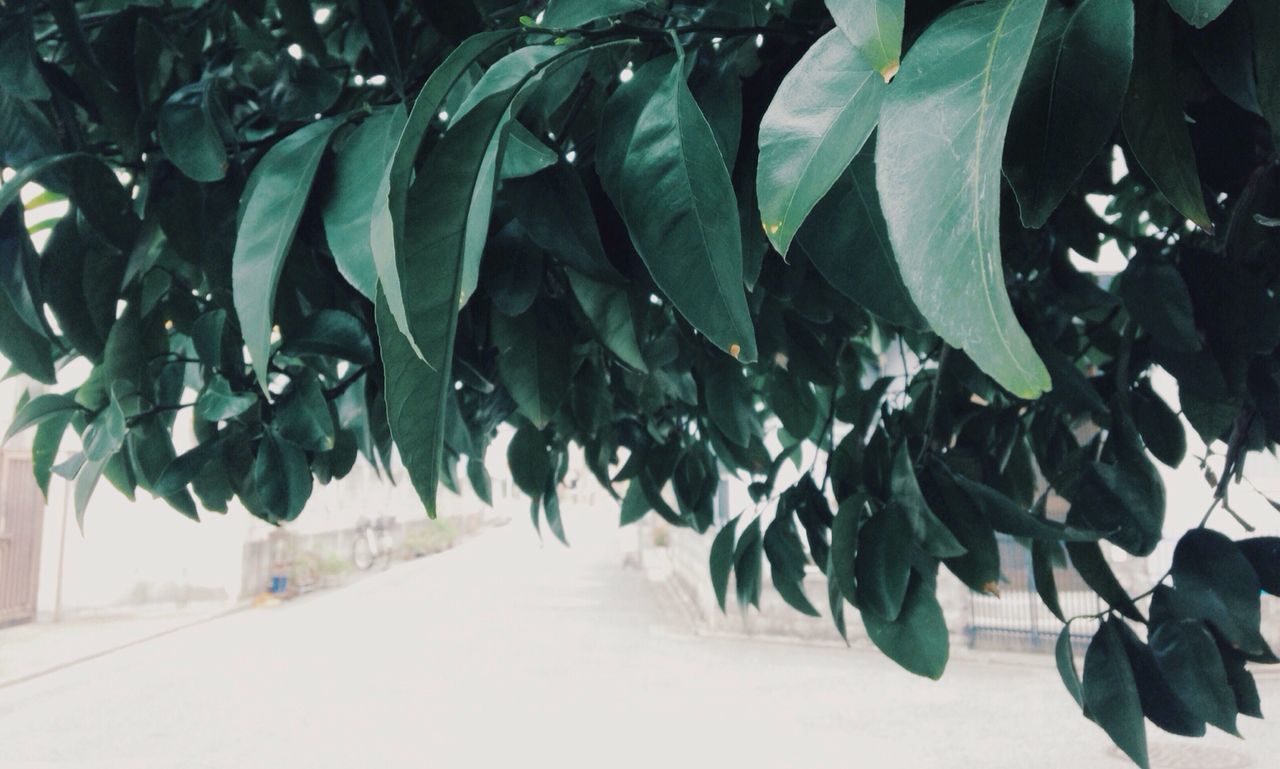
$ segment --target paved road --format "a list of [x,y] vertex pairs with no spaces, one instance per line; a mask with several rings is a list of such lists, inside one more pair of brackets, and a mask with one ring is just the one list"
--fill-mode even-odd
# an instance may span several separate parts
[[[874,653],[813,646],[691,637],[638,573],[621,571],[607,546],[608,533],[570,528],[588,547],[540,546],[520,519],[448,553],[401,566],[348,587],[274,609],[243,612],[0,691],[0,766],[5,769],[70,768],[186,769],[469,767],[639,768],[674,767],[918,769],[1124,768],[1099,730],[1079,717],[1051,668],[958,657],[939,684],[913,678]],[[1247,743],[1222,735],[1198,743],[1153,736],[1158,768],[1272,767],[1280,749],[1280,725],[1247,720]],[[1280,677],[1264,679],[1264,703],[1280,703]]]

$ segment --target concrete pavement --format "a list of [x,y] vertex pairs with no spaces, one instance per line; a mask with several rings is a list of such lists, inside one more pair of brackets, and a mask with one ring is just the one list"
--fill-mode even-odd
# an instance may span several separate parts
[[[241,612],[0,690],[0,765],[3,769],[342,767],[732,767],[736,769],[847,766],[863,769],[1046,769],[1124,766],[1100,730],[1080,717],[1047,657],[1005,665],[958,653],[941,683],[912,677],[872,651],[694,636],[639,572],[619,569],[610,514],[568,519],[571,551],[550,540],[541,547],[523,518],[443,554],[402,565],[338,591],[319,593],[277,608]],[[1280,753],[1280,724],[1243,719],[1246,742],[1219,734],[1190,742],[1152,732],[1154,769],[1271,767]],[[1280,702],[1280,677],[1260,678],[1265,707]]]

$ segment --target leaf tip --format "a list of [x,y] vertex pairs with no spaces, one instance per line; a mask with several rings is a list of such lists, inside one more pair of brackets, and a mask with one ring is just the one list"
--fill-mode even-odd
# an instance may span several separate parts
[[736,359],[738,359],[740,355],[741,351],[741,346],[737,343],[732,343],[729,347],[728,351],[730,355]]
[[900,68],[900,61],[897,59],[893,59],[878,70],[886,84],[890,82],[898,72]]

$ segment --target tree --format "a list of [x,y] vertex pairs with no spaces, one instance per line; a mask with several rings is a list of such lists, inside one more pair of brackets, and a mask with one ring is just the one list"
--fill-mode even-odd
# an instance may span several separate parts
[[[842,630],[847,604],[858,609],[873,642],[909,671],[937,678],[947,662],[947,631],[933,589],[941,565],[979,592],[995,591],[1001,576],[996,531],[1030,547],[1044,604],[1061,618],[1051,567],[1068,559],[1108,606],[1079,671],[1064,627],[1057,661],[1071,695],[1132,759],[1146,766],[1145,720],[1182,735],[1261,714],[1247,663],[1277,662],[1259,633],[1260,592],[1280,593],[1280,540],[1230,538],[1209,528],[1251,452],[1273,451],[1280,436],[1280,169],[1280,6],[1266,0],[830,0],[826,1],[456,0],[313,2],[306,0],[32,0],[0,7],[0,163],[16,173],[0,190],[2,351],[18,371],[61,390],[25,400],[10,432],[35,426],[35,473],[45,489],[53,471],[74,480],[78,516],[101,477],[129,495],[141,488],[192,519],[236,499],[271,524],[298,516],[314,484],[344,477],[358,457],[388,470],[394,446],[430,515],[439,483],[457,489],[459,466],[482,499],[489,491],[482,457],[498,424],[517,427],[507,460],[539,519],[564,540],[556,493],[573,442],[606,490],[624,482],[623,524],[653,511],[674,524],[708,532],[721,470],[744,479],[773,522],[739,515],[714,535],[710,574],[723,604],[732,575],[739,603],[757,601],[766,559],[779,593],[800,611],[817,614],[801,584],[809,559],[829,576],[831,615]],[[1179,538],[1170,572],[1142,596],[1128,596],[1107,564],[1100,541],[1144,557],[1161,542],[1166,502],[1154,461],[1177,466],[1187,453],[1181,415],[1224,462],[1204,524]],[[70,206],[36,250],[17,193],[31,181]],[[777,470],[807,442],[824,460],[793,487],[776,489]],[[1114,282],[1077,270],[1072,255],[1095,261],[1105,246],[1122,252],[1128,265]],[[1178,411],[1151,388],[1156,366],[1178,380]],[[199,445],[178,455],[170,435],[177,419],[191,420]],[[50,466],[69,427],[84,447],[68,463]],[[56,372],[73,357],[94,364],[83,383]],[[1071,502],[1065,521],[1047,516],[1051,494]],[[885,356],[902,357],[901,373],[885,375]]]

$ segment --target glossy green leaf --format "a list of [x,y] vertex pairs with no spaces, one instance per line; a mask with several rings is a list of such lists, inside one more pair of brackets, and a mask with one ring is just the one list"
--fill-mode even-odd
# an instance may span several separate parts
[[323,309],[305,318],[299,326],[292,328],[281,344],[280,352],[290,355],[319,355],[335,357],[357,364],[368,365],[375,361],[373,346],[363,322],[349,312],[333,309]]
[[180,171],[196,181],[207,182],[217,181],[225,177],[228,167],[228,157],[215,115],[214,90],[217,80],[210,78],[178,88],[162,105],[156,118],[157,139],[168,158]]
[[1030,398],[1050,389],[1050,377],[1016,318],[1006,291],[999,241],[1001,162],[1008,120],[1045,6],[1045,0],[991,0],[957,7],[933,22],[914,44],[883,104],[876,148],[877,187],[902,277],[917,307],[937,334],[954,346],[963,349],[981,369],[1016,396]]
[[64,414],[70,414],[80,410],[80,406],[71,396],[49,393],[36,396],[22,405],[15,414],[0,443],[5,443],[16,434],[45,421]]
[[492,482],[484,463],[483,458],[473,458],[468,459],[466,470],[469,482],[476,496],[488,506],[493,506],[492,493]]
[[417,95],[390,162],[385,169],[374,199],[369,236],[378,278],[390,312],[397,326],[410,342],[410,348],[420,357],[424,355],[413,335],[401,285],[411,248],[405,241],[408,223],[407,210],[416,162],[429,130],[437,120],[442,106],[457,80],[472,67],[480,56],[508,42],[516,33],[512,30],[494,30],[472,35],[455,48],[431,74]]
[[230,383],[224,378],[218,375],[213,376],[197,398],[195,408],[198,417],[207,421],[215,423],[224,420],[232,419],[248,410],[259,400],[253,393],[236,393],[231,390]]
[[726,600],[729,578],[734,565],[736,530],[740,516],[736,516],[724,524],[713,540],[709,555],[709,565],[714,594],[722,612],[726,611]]
[[901,57],[904,20],[904,0],[825,0],[826,5],[838,27],[846,36],[862,58],[878,72],[887,84],[898,71]]
[[507,133],[507,142],[501,158],[499,176],[504,180],[527,177],[553,166],[559,161],[556,151],[549,147],[518,121],[511,121]]
[[1113,609],[1125,616],[1136,621],[1143,621],[1143,616],[1118,580],[1104,556],[1098,542],[1067,542],[1065,546],[1072,564],[1086,585]]
[[582,26],[597,20],[638,10],[647,6],[646,0],[549,0],[541,24],[549,28],[564,29]]
[[1169,14],[1155,3],[1138,3],[1135,39],[1135,55],[1129,90],[1121,115],[1123,132],[1134,157],[1158,189],[1180,213],[1204,229],[1212,231],[1213,225],[1206,210],[1188,129],[1180,90],[1174,78],[1169,76],[1173,64],[1173,28]]
[[74,476],[73,489],[74,508],[77,525],[83,535],[84,529],[84,518],[88,504],[103,474],[108,458],[84,462]]
[[1000,547],[994,530],[973,499],[958,486],[955,475],[939,462],[930,462],[918,479],[930,507],[958,540],[965,552],[961,555],[944,559],[945,566],[973,591],[988,594],[996,594],[1001,577]]
[[[429,517],[434,518],[437,511],[435,502],[443,452],[444,409],[445,405],[444,393],[452,380],[446,373],[422,360],[396,324],[383,292],[379,290],[376,313],[380,352],[385,378],[386,422],[398,448],[401,461]],[[452,328],[437,340],[444,350],[437,353],[436,361],[450,361],[453,336]],[[448,318],[454,318],[450,301]]]
[[740,606],[744,608],[750,604],[759,607],[762,584],[762,566],[763,546],[760,528],[760,520],[757,516],[743,531],[734,552],[734,569],[737,600]]
[[1079,673],[1076,666],[1072,639],[1070,632],[1070,625],[1066,625],[1059,634],[1055,646],[1055,660],[1057,669],[1065,687],[1079,705],[1083,708],[1084,704],[1082,686]]
[[592,279],[569,268],[566,273],[573,292],[596,335],[604,346],[626,364],[641,372],[649,370],[639,347],[634,314],[628,294],[624,288]]
[[332,186],[322,209],[322,214],[326,238],[339,271],[348,282],[367,298],[375,298],[378,276],[371,243],[371,225],[376,197],[383,178],[383,171],[390,161],[407,120],[404,108],[398,105],[377,110],[357,127],[335,151]]
[[1194,352],[1202,347],[1195,320],[1191,295],[1183,278],[1175,266],[1163,258],[1140,255],[1130,261],[1120,277],[1120,294],[1130,315],[1163,345],[1175,351]]
[[1132,392],[1133,421],[1148,451],[1163,463],[1172,468],[1177,468],[1185,457],[1187,449],[1186,433],[1180,418],[1165,401],[1147,386],[1141,386]]
[[905,593],[901,610],[893,620],[885,620],[863,607],[862,618],[870,639],[887,656],[909,672],[935,680],[939,679],[945,670],[949,655],[949,635],[942,609],[931,586],[919,575],[913,573]]
[[[625,526],[638,521],[644,517],[652,508],[643,489],[642,483],[637,479],[629,483],[620,508],[620,526]],[[729,544],[730,552],[730,567],[732,564],[732,537]]]
[[545,480],[552,470],[551,459],[544,437],[538,429],[528,422],[520,425],[508,446],[507,456],[513,479],[520,490],[535,500],[541,497],[545,489]]
[[1255,537],[1237,541],[1237,546],[1253,567],[1262,589],[1273,595],[1280,595],[1280,537]]
[[894,324],[917,330],[928,329],[927,323],[916,308],[904,284],[891,246],[875,183],[874,136],[815,207],[793,242],[794,247],[808,258],[823,276],[840,292],[878,316]]
[[791,606],[801,613],[811,616],[819,616],[818,612],[804,593],[803,584],[808,559],[800,540],[790,511],[778,514],[766,529],[763,540],[764,552],[769,561],[772,581],[780,596]]
[[1194,716],[1232,734],[1237,734],[1236,724],[1237,706],[1217,644],[1203,623],[1195,620],[1178,620],[1160,623],[1150,634],[1150,646],[1159,670],[1177,697]]
[[32,442],[32,455],[33,471],[38,486],[47,503],[53,466],[57,458],[63,438],[75,412],[63,409],[58,415],[41,421],[37,427]]
[[1061,621],[1066,622],[1067,619],[1061,608],[1053,567],[1053,553],[1055,548],[1061,550],[1056,544],[1043,540],[1033,540],[1031,544],[1032,568],[1032,574],[1035,588],[1046,608]]
[[852,495],[841,502],[831,529],[831,563],[827,575],[838,587],[840,593],[851,601],[856,600],[856,556],[858,549],[859,530],[866,506],[866,499],[860,495]]
[[232,285],[236,311],[249,356],[261,388],[266,391],[276,288],[310,191],[315,174],[333,131],[343,122],[338,118],[328,118],[305,126],[276,144],[261,158],[251,174],[245,188],[232,265]]
[[1082,529],[1035,516],[1002,493],[984,484],[977,483],[957,474],[955,480],[959,487],[972,498],[992,526],[997,531],[1017,537],[1048,541],[1081,542],[1096,541],[1102,535],[1098,532]]
[[1232,0],[1168,0],[1170,6],[1188,23],[1197,28],[1203,28],[1221,15],[1232,2]]
[[895,453],[890,473],[889,505],[901,509],[910,523],[915,539],[927,553],[939,559],[956,557],[964,554],[967,550],[956,538],[952,532],[932,511],[920,488],[905,440]]
[[495,314],[491,320],[494,345],[498,348],[498,365],[499,377],[523,414],[540,429],[550,422],[566,394],[566,384],[572,374],[573,359],[565,338],[547,311],[537,309],[515,319]]
[[515,217],[524,227],[533,242],[560,258],[566,265],[596,280],[613,284],[623,283],[624,279],[613,266],[605,254],[588,194],[578,173],[573,166],[566,163],[556,165],[529,178],[513,180],[504,185],[504,195],[511,203]]
[[124,412],[114,393],[108,403],[88,425],[83,434],[83,449],[88,462],[104,461],[119,451],[123,444],[126,432],[126,420]]
[[1133,671],[1118,631],[1114,625],[1123,621],[1112,618],[1102,624],[1086,651],[1082,691],[1084,704],[1092,719],[1103,728],[1119,748],[1143,769],[1148,769],[1148,755],[1142,708]]
[[910,552],[912,541],[912,525],[900,508],[891,505],[872,515],[861,528],[855,562],[856,604],[863,612],[864,620],[870,615],[891,623],[902,612],[911,573]]
[[273,426],[282,438],[308,451],[321,452],[332,450],[335,444],[336,434],[328,403],[318,381],[314,375],[304,375],[294,380],[277,401],[275,405]]
[[794,237],[815,205],[827,194],[874,130],[886,89],[885,80],[871,64],[860,56],[840,30],[832,30],[817,41],[782,81],[760,124],[756,189],[763,228],[777,251],[785,256]]
[[1134,12],[1132,3],[1109,0],[1083,0],[1072,5],[1052,2],[1048,5],[1014,105],[1008,145],[1004,154],[1005,172],[1019,203],[1023,224],[1032,228],[1042,227],[1095,156],[1111,138],[1128,86],[1133,57]]
[[242,495],[250,511],[271,523],[293,521],[301,512],[312,492],[312,476],[303,450],[282,439],[274,430],[268,429],[263,434],[252,467],[250,479],[251,494],[246,498]]
[[161,475],[152,484],[154,493],[161,496],[167,496],[178,492],[192,482],[208,462],[216,458],[222,448],[222,443],[215,438],[204,442],[176,457],[161,471]]
[[1222,533],[1198,527],[1189,531],[1180,539],[1174,551],[1171,572],[1179,605],[1190,610],[1191,615],[1209,622],[1231,646],[1247,655],[1263,658],[1271,658],[1271,651],[1260,631],[1261,614],[1260,601],[1261,585],[1255,570],[1238,546]]
[[[618,89],[606,105],[596,165],[605,188],[626,223],[632,241],[658,286],[690,323],[716,345],[744,363],[757,360],[755,337],[743,287],[743,259],[734,190],[710,127],[685,84],[681,62],[673,55],[651,60],[636,70],[633,79]],[[654,199],[666,201],[662,206],[653,205]]]

